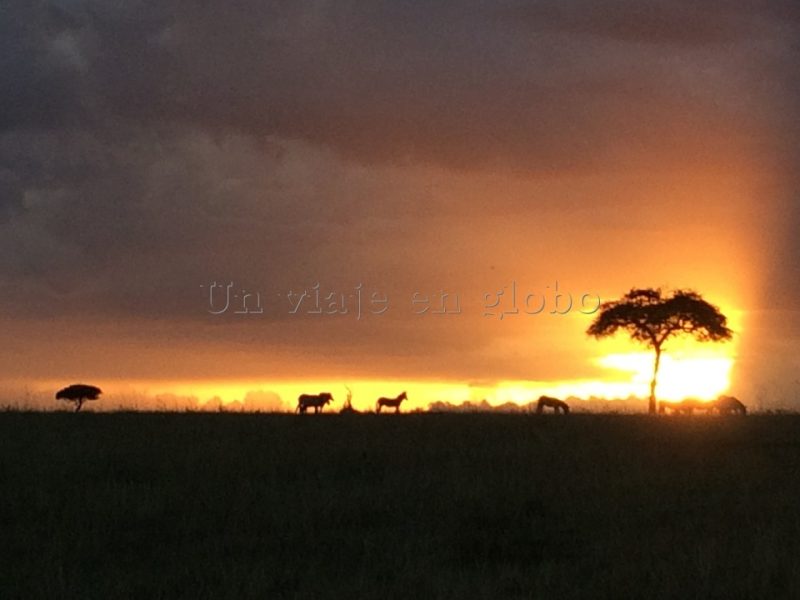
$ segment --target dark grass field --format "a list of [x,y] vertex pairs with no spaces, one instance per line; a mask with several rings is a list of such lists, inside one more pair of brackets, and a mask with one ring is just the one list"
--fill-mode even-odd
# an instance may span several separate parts
[[642,416],[388,415],[103,414],[31,413],[0,413],[0,598],[15,598],[418,598],[800,598],[800,416],[650,418]]

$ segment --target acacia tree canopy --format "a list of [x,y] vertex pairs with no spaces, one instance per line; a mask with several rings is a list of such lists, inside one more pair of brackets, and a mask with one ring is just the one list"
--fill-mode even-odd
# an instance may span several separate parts
[[644,343],[655,351],[655,360],[649,405],[649,412],[656,413],[656,400],[655,391],[660,358],[664,344],[669,338],[680,335],[688,335],[700,341],[722,341],[731,339],[733,332],[727,327],[727,319],[718,308],[704,300],[698,293],[691,290],[676,290],[666,295],[660,288],[634,288],[620,299],[603,303],[597,316],[587,331],[588,335],[598,338],[608,337],[623,329],[632,339]]
[[75,412],[79,411],[86,400],[97,400],[102,393],[101,389],[95,386],[84,384],[73,384],[58,391],[55,396],[57,400],[63,400],[70,401],[75,403]]

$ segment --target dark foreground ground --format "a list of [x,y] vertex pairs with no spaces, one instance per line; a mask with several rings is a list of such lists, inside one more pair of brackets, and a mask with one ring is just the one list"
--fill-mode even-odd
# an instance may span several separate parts
[[35,598],[385,598],[759,598],[800,598],[800,416],[751,416],[744,418],[652,418],[633,416],[404,415],[320,416],[208,414],[48,414],[0,413],[0,598]]

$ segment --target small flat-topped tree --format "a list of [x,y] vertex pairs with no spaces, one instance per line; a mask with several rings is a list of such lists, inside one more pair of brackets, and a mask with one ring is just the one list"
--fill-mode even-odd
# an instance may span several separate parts
[[74,384],[58,391],[55,396],[57,400],[65,400],[75,403],[75,412],[79,412],[85,401],[92,400],[97,400],[103,391],[95,386],[83,384]]

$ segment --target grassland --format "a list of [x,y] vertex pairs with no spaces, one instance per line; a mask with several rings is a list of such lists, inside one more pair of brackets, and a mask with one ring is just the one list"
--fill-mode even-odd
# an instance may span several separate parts
[[0,598],[385,598],[797,598],[800,594],[800,417],[688,418],[586,415],[554,416],[419,414],[395,415],[95,414],[0,412]]

